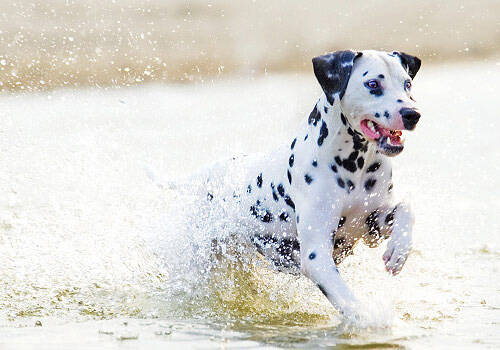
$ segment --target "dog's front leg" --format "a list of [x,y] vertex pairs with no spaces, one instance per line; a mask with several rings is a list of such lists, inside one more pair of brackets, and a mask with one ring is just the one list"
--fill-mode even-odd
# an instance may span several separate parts
[[332,255],[333,245],[333,240],[332,233],[338,225],[340,218],[340,211],[335,209],[338,203],[319,202],[317,203],[309,203],[305,206],[298,206],[297,228],[300,244],[301,268],[302,273],[312,280],[338,311],[348,318],[357,317],[357,300],[341,277],[334,262]]
[[412,229],[414,218],[412,213],[408,205],[404,203],[400,203],[394,208],[394,212],[388,221],[386,216],[386,222],[392,226],[392,231],[390,239],[387,244],[387,248],[383,256],[387,271],[395,275],[400,272],[410,253],[412,244]]

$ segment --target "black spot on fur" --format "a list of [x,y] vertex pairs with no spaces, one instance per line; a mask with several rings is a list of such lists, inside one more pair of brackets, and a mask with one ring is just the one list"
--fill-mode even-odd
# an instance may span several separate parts
[[284,186],[280,183],[277,187],[278,192],[282,198],[283,196],[284,198],[285,193]]
[[366,152],[368,149],[368,143],[364,138],[360,136],[358,132],[356,130],[355,134],[354,132],[350,135],[352,135],[353,143],[353,147],[355,150],[359,150],[361,152]]
[[263,222],[268,223],[273,221],[273,217],[272,213],[268,210],[261,207],[260,202],[261,201],[257,201],[255,205],[250,207],[250,211],[252,215],[259,219]]
[[385,78],[383,74],[380,74],[379,73],[378,78],[383,79]]
[[271,182],[270,186],[272,190],[272,194],[273,198],[276,202],[279,201],[279,198],[276,192],[274,184]]
[[289,159],[289,166],[292,167],[293,167],[294,161],[294,154],[292,154]]
[[383,95],[383,91],[382,88],[375,88],[377,89],[372,89],[370,90],[370,94],[374,95],[378,97],[382,96]]
[[282,212],[279,216],[280,221],[287,221],[285,222],[289,221],[289,216],[287,212]]
[[292,199],[291,199],[287,194],[284,198],[285,203],[289,206],[294,210],[295,210],[295,205]]
[[388,191],[389,193],[392,192],[393,188],[393,183],[391,183],[388,188]]
[[364,159],[365,158],[361,157],[357,159],[357,165],[359,169],[362,169],[364,165]]
[[324,106],[324,111],[326,115],[328,113],[328,109],[327,106]]
[[347,189],[348,193],[349,193],[355,189],[355,185],[354,184],[351,180],[347,180],[346,185],[347,185]]
[[305,182],[308,184],[312,184],[310,183],[314,180],[313,179],[309,174],[305,174],[304,176]]
[[344,245],[346,241],[347,240],[343,237],[339,238],[335,238],[334,241],[334,249],[342,248],[343,244]]
[[207,195],[207,199],[208,201],[212,201],[214,197],[211,193],[208,192]]
[[385,224],[389,226],[391,226],[393,225],[395,213],[397,209],[397,205],[396,207],[394,207],[392,211],[386,216],[385,220]]
[[308,138],[308,134],[306,134],[304,138],[304,140],[305,142]]
[[355,162],[349,159],[344,159],[342,163],[342,166],[347,170],[351,172],[355,172],[357,168]]
[[340,157],[338,156],[337,155],[334,159],[336,163],[340,166],[342,165],[342,161]]
[[376,182],[376,180],[372,178],[368,179],[365,183],[364,188],[365,186],[366,191],[371,191],[374,186],[375,186]]
[[341,216],[341,217],[338,224],[338,229],[342,228],[344,225],[346,221],[346,217],[345,216]]
[[360,136],[363,134],[361,134],[357,131],[354,132],[357,134],[353,135],[353,140],[354,142],[358,142],[362,143],[366,141],[363,137]]
[[287,170],[287,175],[290,186],[292,182],[292,177],[290,172],[291,171]]
[[311,252],[309,255],[309,259],[311,260],[315,259],[316,255],[316,253],[315,252]]
[[251,193],[252,192],[252,188],[250,184],[249,184],[247,188],[247,193]]
[[296,219],[297,224],[299,224],[300,220],[299,214],[298,216],[297,214]]
[[365,222],[368,227],[368,234],[372,236],[377,238],[380,237],[380,227],[378,221],[378,212],[375,210],[367,216]]
[[344,125],[347,125],[347,121],[344,115],[343,114],[342,112],[341,114],[341,120]]
[[361,142],[354,141],[353,144],[354,151],[355,150],[359,150],[363,151],[364,146],[365,145]]
[[271,212],[270,211],[266,211],[265,215],[261,218],[262,221],[266,223],[271,222],[273,220],[273,216]]
[[400,103],[404,102],[400,99],[397,99],[398,104],[399,103]]
[[273,190],[272,194],[273,198],[276,202],[280,200],[279,199],[275,191]]
[[382,163],[376,162],[372,164],[367,168],[367,173],[374,172],[378,170],[380,168],[381,164]]
[[280,266],[289,267],[294,266],[298,267],[298,263],[295,259],[294,255],[300,251],[300,245],[297,239],[291,238],[286,238],[279,240],[275,237],[271,235],[258,234],[250,237],[251,241],[256,247],[259,253],[265,256],[266,250],[270,249],[274,249],[278,256],[274,256],[270,258],[275,266]]
[[352,161],[356,160],[359,154],[359,152],[357,151],[352,152],[349,156],[348,159]]
[[317,167],[318,164],[316,160],[313,160],[312,162],[312,166],[315,167]]
[[332,171],[335,173],[337,173],[338,170],[336,165],[332,164],[331,167]]
[[280,266],[286,266],[288,267],[292,265],[297,265],[294,261],[293,256],[294,251],[300,251],[300,245],[298,240],[290,238],[285,238],[280,240],[277,248],[276,249],[280,256],[278,261],[273,260],[274,264]]
[[390,115],[388,111],[386,111],[385,110],[384,115],[386,118],[390,118]]
[[377,111],[374,115],[376,118],[380,118],[380,115]]
[[321,146],[326,138],[328,137],[328,130],[327,125],[324,120],[321,125],[319,137],[317,141],[318,145]]
[[290,148],[291,146],[291,150],[293,150],[295,146],[296,142],[297,139],[295,138],[292,142]]
[[262,177],[262,173],[260,173],[257,177],[256,183],[259,188],[263,187],[262,186],[263,181]]
[[[321,118],[321,115],[317,108],[317,106],[316,105],[310,114],[308,119],[308,123],[309,125],[312,124],[315,126],[316,126],[318,122]],[[292,148],[293,150],[293,147]]]
[[262,254],[264,254],[264,249],[270,246],[276,245],[277,244],[277,240],[274,236],[268,235],[259,234],[257,235],[251,236],[250,238],[254,244],[257,248],[258,251]]
[[337,181],[338,185],[342,188],[345,188],[345,182],[339,177],[338,179],[337,177]]
[[328,295],[325,289],[319,284],[317,284],[318,287],[325,297],[328,297]]
[[368,71],[367,71],[363,73],[363,76],[366,76],[368,73]]

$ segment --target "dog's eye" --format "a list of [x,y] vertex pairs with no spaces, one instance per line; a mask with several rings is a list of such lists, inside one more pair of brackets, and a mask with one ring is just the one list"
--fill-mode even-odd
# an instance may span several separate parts
[[406,90],[410,90],[412,85],[411,83],[412,82],[408,80],[406,81],[405,82],[404,86]]
[[379,82],[377,80],[371,79],[373,80],[370,80],[366,82],[365,81],[365,86],[371,89],[375,89],[379,87]]

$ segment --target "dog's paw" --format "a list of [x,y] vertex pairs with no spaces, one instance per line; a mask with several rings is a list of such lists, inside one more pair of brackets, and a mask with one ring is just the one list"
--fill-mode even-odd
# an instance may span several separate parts
[[395,240],[390,239],[388,243],[387,249],[383,255],[383,259],[385,264],[386,270],[396,276],[402,269],[410,253],[411,249],[411,245],[410,241],[405,239]]

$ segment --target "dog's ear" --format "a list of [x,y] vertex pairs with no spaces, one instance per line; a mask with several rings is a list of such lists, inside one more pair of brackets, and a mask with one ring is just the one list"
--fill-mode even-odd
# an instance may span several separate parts
[[418,57],[409,55],[403,52],[397,52],[397,51],[393,53],[397,55],[398,55],[401,61],[401,63],[404,68],[412,79],[414,78],[419,70],[421,65],[421,61]]
[[315,75],[323,90],[324,91],[329,103],[333,105],[335,99],[334,95],[339,93],[339,99],[343,98],[350,76],[355,58],[360,57],[362,53],[349,50],[339,51],[325,55],[316,57],[312,59],[313,67]]

